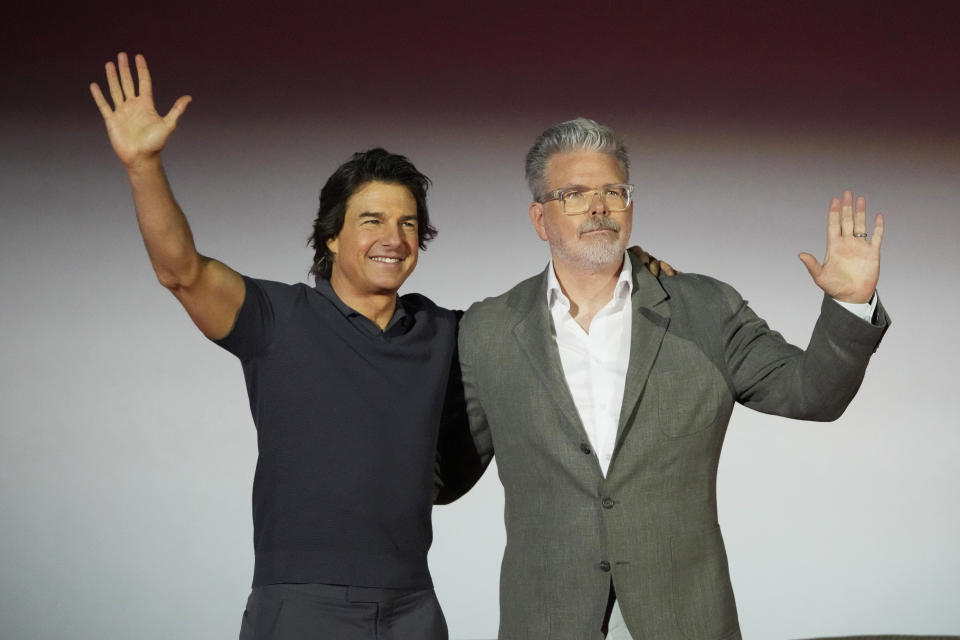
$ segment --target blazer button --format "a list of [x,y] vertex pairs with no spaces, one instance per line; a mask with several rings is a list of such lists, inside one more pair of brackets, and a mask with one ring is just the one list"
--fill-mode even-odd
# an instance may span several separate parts
[[605,560],[604,560],[599,563],[599,568],[604,572],[609,572],[611,568],[611,566],[609,562]]
[[604,497],[601,502],[603,508],[607,509],[611,509],[615,505],[615,501],[608,497]]
[[580,449],[583,453],[588,455],[592,452],[590,447],[585,443],[581,443],[580,445]]

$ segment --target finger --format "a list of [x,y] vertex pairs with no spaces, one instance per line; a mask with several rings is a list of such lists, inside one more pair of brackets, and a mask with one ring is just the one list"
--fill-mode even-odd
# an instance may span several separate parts
[[112,61],[105,64],[108,86],[115,109],[119,107],[124,102],[123,94],[120,88],[116,67]]
[[179,97],[164,118],[164,119],[171,127],[175,127],[180,117],[186,109],[188,104],[192,101],[192,97],[188,95]]
[[852,236],[853,232],[853,199],[852,192],[848,190],[843,192],[841,207],[841,214],[840,218],[841,232],[841,236]]
[[666,262],[661,260],[659,263],[662,272],[671,277],[677,274],[674,269],[670,264]]
[[885,222],[883,214],[878,214],[875,219],[874,225],[873,234],[870,240],[870,244],[878,249],[881,248],[884,231],[884,222]]
[[650,263],[652,257],[639,246],[637,245],[633,245],[628,248],[629,252],[639,260],[641,264],[646,265]]
[[797,255],[806,268],[815,281],[821,272],[822,267],[817,259],[809,253],[804,252]]
[[827,237],[828,241],[832,239],[840,236],[841,229],[840,220],[840,199],[834,197],[829,204],[828,214]]
[[100,88],[97,83],[91,83],[89,87],[93,98],[104,119],[109,118],[113,113],[113,112],[102,93]]
[[145,58],[140,54],[135,55],[135,63],[138,73],[139,87],[139,91],[138,95],[147,97],[152,99],[152,81]]
[[118,63],[121,85],[123,92],[127,99],[136,97],[135,85],[130,70],[127,54],[122,52],[118,54]]
[[867,231],[866,222],[866,207],[865,198],[862,196],[857,196],[855,203],[855,208],[853,218],[853,231],[854,235],[861,234],[859,237],[866,238]]

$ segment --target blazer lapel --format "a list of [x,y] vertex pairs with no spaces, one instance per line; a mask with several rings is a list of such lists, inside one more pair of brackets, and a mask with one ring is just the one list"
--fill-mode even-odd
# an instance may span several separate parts
[[631,254],[633,270],[633,291],[631,296],[632,318],[630,355],[618,428],[614,458],[623,441],[633,425],[633,413],[642,394],[669,324],[669,306],[664,303],[668,297],[656,277],[649,273],[646,267],[638,263]]
[[567,419],[567,423],[574,427],[569,433],[583,443],[588,439],[566,381],[555,339],[555,329],[546,301],[546,270],[540,276],[530,280],[531,286],[525,289],[522,296],[518,297],[515,307],[519,316],[519,322],[514,326],[513,333],[520,350],[526,357],[555,404]]

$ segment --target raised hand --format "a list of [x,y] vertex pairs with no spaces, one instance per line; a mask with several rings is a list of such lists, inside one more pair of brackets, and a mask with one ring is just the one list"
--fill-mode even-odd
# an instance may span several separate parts
[[882,214],[876,215],[872,237],[867,236],[865,197],[857,196],[855,206],[852,191],[844,191],[842,198],[832,198],[828,214],[826,255],[822,264],[810,253],[800,253],[799,257],[818,286],[834,299],[842,302],[861,303],[869,302],[875,290],[879,275],[880,251],[884,230],[884,219]]
[[191,100],[191,96],[181,96],[166,115],[161,117],[155,108],[149,71],[144,56],[137,54],[135,58],[139,82],[139,94],[136,90],[126,53],[120,52],[115,66],[113,62],[106,63],[107,83],[113,104],[111,108],[97,83],[91,83],[90,91],[104,119],[112,146],[118,157],[128,168],[135,168],[138,164],[156,159],[175,128],[178,120]]

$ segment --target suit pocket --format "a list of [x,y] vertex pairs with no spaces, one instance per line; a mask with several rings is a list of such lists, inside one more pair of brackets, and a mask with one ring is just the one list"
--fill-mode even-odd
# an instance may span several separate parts
[[669,437],[682,437],[708,430],[717,424],[727,387],[722,378],[710,364],[706,364],[696,369],[669,371],[658,374],[652,381],[657,389],[659,420],[662,431]]
[[677,624],[684,637],[690,640],[720,640],[730,637],[736,637],[739,627],[733,592],[729,577],[727,559],[720,529],[716,527],[711,529],[677,537],[671,541],[671,550],[674,586],[673,593],[673,604]]

